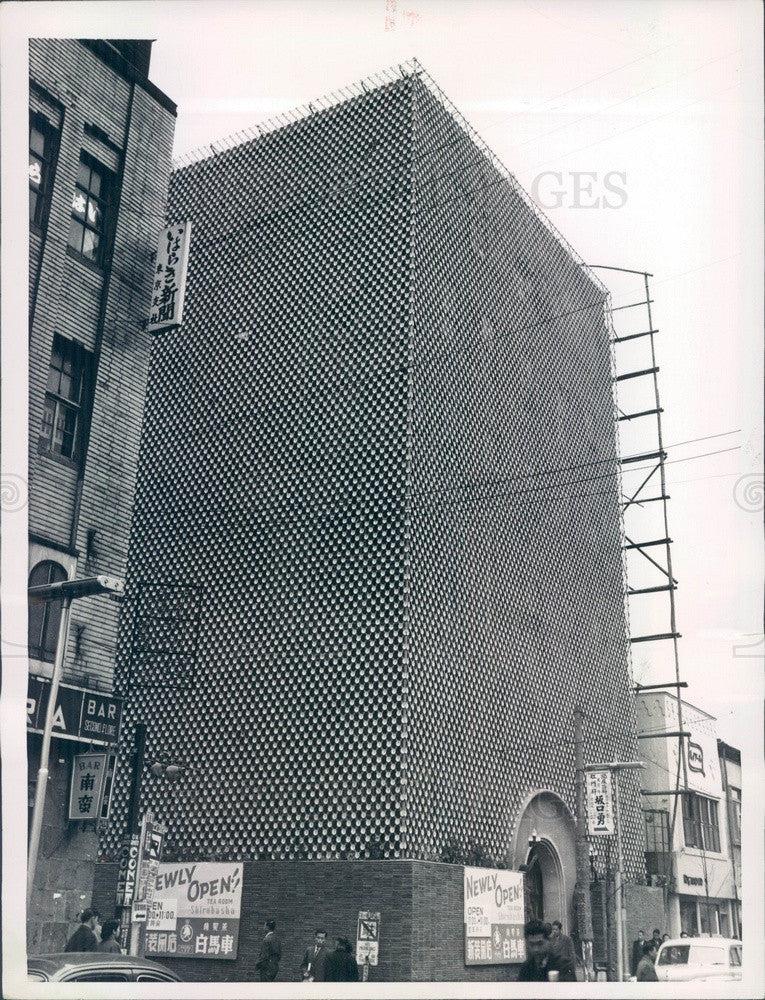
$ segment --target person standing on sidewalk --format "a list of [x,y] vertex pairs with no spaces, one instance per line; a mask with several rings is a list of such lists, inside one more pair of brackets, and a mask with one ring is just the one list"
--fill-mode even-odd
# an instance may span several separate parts
[[643,949],[644,954],[637,966],[636,975],[637,981],[650,982],[657,982],[658,978],[654,967],[658,949],[655,940],[653,938],[644,944]]
[[271,919],[265,921],[264,927],[265,935],[261,943],[258,960],[255,967],[259,974],[261,981],[274,981],[277,975],[281,956],[281,943],[276,936],[276,922]]
[[98,950],[99,942],[97,934],[100,927],[100,912],[94,908],[88,908],[81,913],[79,926],[66,943],[65,952],[89,952]]
[[320,982],[324,980],[324,965],[328,952],[326,946],[326,932],[322,929],[316,929],[314,944],[306,949],[301,965],[302,979],[306,981],[315,981]]
[[327,955],[324,965],[324,981],[333,982],[350,981],[357,982],[359,978],[358,967],[352,952],[352,945],[346,937],[337,937],[336,942],[336,949]]

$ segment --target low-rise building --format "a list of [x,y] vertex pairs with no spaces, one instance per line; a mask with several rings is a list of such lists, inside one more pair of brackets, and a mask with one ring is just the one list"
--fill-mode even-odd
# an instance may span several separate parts
[[[653,691],[637,695],[636,710],[642,757],[646,765],[643,775],[643,813],[646,832],[646,870],[653,883],[666,886],[667,924],[665,929],[672,937],[680,934],[736,936],[740,933],[740,890],[736,883],[734,851],[738,849],[731,834],[728,805],[731,777],[724,777],[724,766],[739,767],[734,774],[740,803],[740,757],[732,747],[718,753],[715,717],[665,692]],[[685,761],[680,758],[680,739],[685,739]],[[739,762],[728,765],[728,754]],[[688,736],[670,735],[681,731]]]

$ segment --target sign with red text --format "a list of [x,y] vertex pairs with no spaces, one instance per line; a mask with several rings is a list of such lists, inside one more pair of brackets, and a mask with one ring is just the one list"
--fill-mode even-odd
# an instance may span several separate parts
[[524,879],[522,873],[513,871],[466,867],[464,871],[464,903],[465,965],[505,964],[525,961],[524,915]]
[[615,831],[615,825],[612,792],[611,772],[607,770],[600,771],[587,771],[586,776],[586,804],[588,831],[588,835],[613,835]]
[[191,220],[166,227],[161,231],[154,269],[151,309],[148,327],[149,331],[153,332],[182,324],[188,256],[191,233]]
[[163,956],[227,959],[237,958],[238,936],[241,910],[242,864],[182,862],[160,864],[156,877],[147,921],[144,954],[148,957]]

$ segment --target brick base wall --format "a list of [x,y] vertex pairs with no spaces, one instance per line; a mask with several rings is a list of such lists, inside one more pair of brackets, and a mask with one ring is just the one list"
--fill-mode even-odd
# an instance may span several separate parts
[[[413,861],[339,861],[335,862],[245,862],[238,955],[234,962],[210,959],[160,959],[186,981],[257,981],[255,965],[265,919],[275,918],[282,943],[282,960],[276,982],[300,981],[300,962],[316,928],[323,927],[331,938],[340,934],[355,942],[358,910],[381,911],[380,964],[370,970],[370,981],[505,981],[515,979],[517,965],[471,966],[464,965],[463,912],[463,870],[462,866]],[[97,864],[93,901],[104,915],[114,910],[117,864]]]

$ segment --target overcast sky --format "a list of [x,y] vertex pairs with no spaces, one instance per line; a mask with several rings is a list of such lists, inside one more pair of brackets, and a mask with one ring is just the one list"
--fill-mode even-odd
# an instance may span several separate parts
[[[763,668],[761,522],[762,515],[761,388],[762,372],[760,6],[750,2],[511,2],[418,0],[218,2],[156,2],[134,3],[4,4],[4,29],[38,35],[155,38],[150,78],[178,104],[177,156],[415,56],[587,262],[652,271],[653,306],[668,464],[669,526],[673,549],[682,676],[690,683],[687,698],[718,717],[720,736],[738,746],[759,727]],[[670,644],[650,643],[634,647],[634,677],[644,683],[671,680]],[[632,634],[669,631],[668,600],[649,598],[632,606]],[[647,421],[622,432],[622,453],[633,454],[653,445]],[[634,301],[637,285],[601,270],[618,306]],[[645,521],[641,538],[663,537],[663,527]],[[622,371],[644,360],[634,351],[617,362]]]

